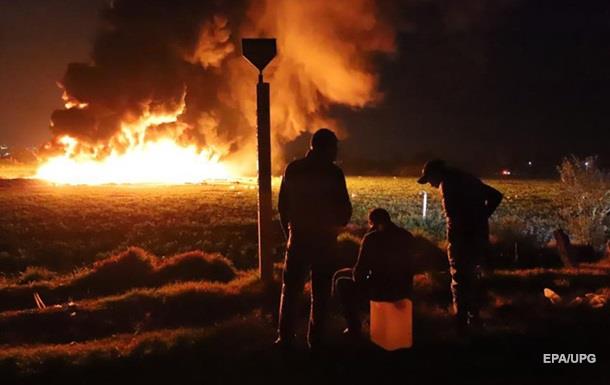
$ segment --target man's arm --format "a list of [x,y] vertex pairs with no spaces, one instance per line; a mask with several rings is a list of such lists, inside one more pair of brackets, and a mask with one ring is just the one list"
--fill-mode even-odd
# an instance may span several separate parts
[[339,168],[338,173],[338,203],[339,225],[344,227],[348,223],[351,218],[352,212],[352,207],[348,191],[346,185],[346,181],[343,172]]
[[365,281],[371,269],[372,254],[372,250],[371,239],[369,235],[365,235],[365,237],[363,238],[359,252],[358,259],[354,267],[354,271],[353,276],[355,282],[360,282]]
[[280,217],[280,221],[286,240],[289,235],[289,230],[288,225],[290,220],[289,217],[289,203],[288,182],[287,178],[288,174],[288,168],[286,168],[281,182],[278,200],[278,210]]
[[416,245],[414,236],[408,230],[404,230],[403,241],[403,248],[402,252],[405,259],[405,268],[406,272],[412,281],[413,273],[413,260],[415,256],[415,249]]
[[458,193],[455,187],[451,181],[444,181],[441,186],[441,192],[443,208],[446,216],[455,220],[457,217],[458,206],[460,205]]
[[487,216],[490,217],[494,212],[500,204],[503,198],[503,194],[494,188],[488,185],[483,184],[485,200],[485,205],[487,209]]

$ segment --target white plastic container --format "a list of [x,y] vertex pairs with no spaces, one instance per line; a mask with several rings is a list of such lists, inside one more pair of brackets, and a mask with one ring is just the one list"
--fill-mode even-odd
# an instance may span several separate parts
[[386,350],[391,351],[399,349],[412,347],[412,302],[408,299],[404,299],[396,302],[382,302],[370,301],[370,332],[371,340],[376,344]]

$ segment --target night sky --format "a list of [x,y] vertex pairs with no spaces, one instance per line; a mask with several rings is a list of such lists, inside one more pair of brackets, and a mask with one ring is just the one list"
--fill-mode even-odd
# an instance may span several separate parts
[[56,83],[63,75],[69,62],[87,60],[96,29],[99,9],[107,1],[101,0],[40,0],[6,1],[2,0],[0,5],[0,143],[16,146],[37,146],[50,139],[49,122],[52,111],[62,106],[61,91]]
[[[338,107],[331,111],[345,126],[350,136],[343,145],[344,165],[417,163],[428,157],[439,156],[480,172],[506,166],[514,167],[532,161],[537,165],[551,165],[567,154],[609,156],[610,100],[610,1],[508,0],[454,2],[410,0],[390,5],[384,1],[398,30],[397,52],[392,58],[379,58],[378,63],[384,100],[375,106],[356,111]],[[69,62],[86,61],[96,29],[99,10],[105,0],[21,0],[0,1],[0,142],[16,146],[39,145],[50,138],[48,125],[51,112],[62,105],[56,81],[62,77]],[[289,149],[299,153],[302,140]]]

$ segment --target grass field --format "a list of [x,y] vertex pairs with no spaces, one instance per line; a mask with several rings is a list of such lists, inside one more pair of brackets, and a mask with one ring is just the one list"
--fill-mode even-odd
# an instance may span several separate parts
[[[54,186],[25,180],[21,181],[0,181],[0,270],[7,272],[22,270],[27,266],[41,266],[65,272],[119,252],[130,246],[138,246],[160,257],[198,249],[213,252],[219,252],[231,259],[238,268],[253,268],[256,263],[256,191],[253,184],[246,182],[209,185],[159,186]],[[354,208],[351,230],[364,226],[368,210],[375,207],[386,207],[398,223],[417,233],[422,233],[435,242],[444,239],[444,223],[437,191],[417,185],[412,178],[368,178],[350,177],[347,182]],[[556,198],[559,187],[558,183],[550,181],[529,181],[493,180],[489,182],[505,194],[505,200],[493,218],[492,226],[495,233],[504,237],[518,237],[542,245],[549,241],[552,230],[559,226]],[[276,255],[279,261],[283,250],[283,238],[279,226],[275,226],[274,238]],[[422,190],[429,193],[429,208],[426,220],[422,219]],[[275,191],[279,181],[274,180]]]
[[[387,207],[397,221],[418,235],[424,260],[415,278],[415,346],[411,351],[388,354],[365,342],[355,347],[339,335],[344,323],[336,310],[332,312],[330,345],[322,356],[309,356],[302,348],[291,356],[272,350],[284,239],[277,225],[275,233],[276,283],[265,287],[256,278],[256,192],[249,182],[176,186],[52,186],[31,180],[0,180],[0,268],[4,273],[0,286],[0,383],[222,383],[304,383],[357,382],[380,383],[394,375],[413,383],[459,380],[466,383],[530,383],[522,377],[535,372],[556,383],[605,381],[610,341],[607,331],[610,309],[606,304],[610,289],[610,264],[606,261],[582,264],[579,268],[536,267],[553,230],[561,224],[558,212],[559,183],[551,181],[488,180],[505,195],[505,200],[491,221],[496,258],[505,258],[513,263],[485,272],[486,302],[482,315],[487,329],[467,342],[459,339],[453,330],[450,312],[449,276],[442,247],[444,224],[436,191],[424,189],[409,178],[347,178],[355,212],[347,232],[360,236],[370,207]],[[592,367],[550,368],[541,365],[542,353],[597,353],[598,363]],[[343,236],[343,253],[353,258],[358,238]],[[302,321],[298,336],[303,337],[307,307],[305,294],[299,311]],[[561,296],[561,301],[553,305],[542,293],[548,287]],[[429,209],[425,221],[422,216],[422,190],[429,193]],[[33,297],[36,292],[47,306],[38,310]],[[519,245],[519,257],[532,263],[516,263],[515,244]]]

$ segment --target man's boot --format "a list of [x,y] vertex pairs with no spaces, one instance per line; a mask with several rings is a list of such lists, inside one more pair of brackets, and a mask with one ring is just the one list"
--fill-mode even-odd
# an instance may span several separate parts
[[459,337],[468,337],[470,333],[468,314],[465,312],[458,312],[455,317],[455,323],[456,331]]
[[361,327],[357,327],[351,326],[353,327],[348,327],[344,329],[343,334],[345,336],[352,340],[358,341],[358,340],[362,339],[362,334]]

